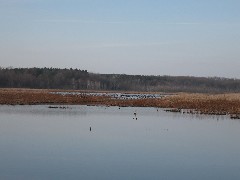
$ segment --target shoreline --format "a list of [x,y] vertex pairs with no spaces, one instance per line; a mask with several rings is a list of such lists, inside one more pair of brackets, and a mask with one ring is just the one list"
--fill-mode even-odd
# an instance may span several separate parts
[[[62,90],[40,89],[4,88],[0,88],[0,105],[38,105],[42,104],[49,105],[104,105],[108,106],[131,107],[147,107],[166,108],[170,112],[179,112],[197,114],[222,115],[230,115],[232,119],[240,119],[240,93],[218,94],[177,93],[172,95],[161,98],[130,99],[114,99],[108,96],[94,96],[86,94],[92,92],[88,91]],[[77,94],[69,94],[63,95],[50,92],[80,92]],[[146,92],[149,94],[155,94],[158,92]],[[126,94],[134,92],[121,92]],[[135,92],[133,93],[142,94],[142,92],[140,93]],[[103,92],[106,93],[114,93],[112,92]],[[91,91],[94,92],[101,92],[99,91]],[[162,94],[168,94],[167,92]]]

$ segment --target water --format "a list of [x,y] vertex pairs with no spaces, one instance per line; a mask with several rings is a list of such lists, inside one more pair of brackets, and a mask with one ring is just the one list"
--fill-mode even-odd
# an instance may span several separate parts
[[[231,120],[225,116],[200,116],[185,114],[184,115],[164,112],[163,110],[154,108],[131,108],[105,107],[71,106],[67,109],[50,109],[44,106],[0,106],[0,179],[28,180],[49,179],[102,179],[106,180],[125,179],[153,179],[174,180],[178,179],[203,180],[213,180],[240,179],[240,145],[239,141],[240,133],[240,120]],[[136,112],[137,121],[135,117],[134,112]]]
[[74,92],[49,92],[52,94],[59,94],[64,96],[67,95],[87,95],[94,96],[105,96],[110,97],[114,99],[146,99],[146,98],[150,99],[161,98],[173,95],[168,93],[169,94],[164,93],[160,94],[152,94],[136,93],[132,94],[128,93],[108,93],[110,92],[102,93],[90,93]]

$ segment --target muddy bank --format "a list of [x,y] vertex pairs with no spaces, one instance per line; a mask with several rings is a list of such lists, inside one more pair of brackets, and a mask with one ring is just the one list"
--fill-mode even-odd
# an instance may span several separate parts
[[181,112],[180,110],[190,109],[189,113],[196,113],[218,115],[231,115],[234,119],[240,117],[240,94],[222,94],[218,95],[200,94],[191,94],[181,93],[174,95],[161,98],[130,99],[114,99],[108,96],[93,96],[83,92],[77,91],[81,93],[73,94],[66,94],[64,95],[52,93],[58,90],[42,90],[20,89],[0,89],[0,104],[11,105],[26,105],[49,104],[58,104],[62,105],[67,104],[92,105],[121,106],[124,107],[132,106],[145,107],[154,107],[176,109],[171,112]]

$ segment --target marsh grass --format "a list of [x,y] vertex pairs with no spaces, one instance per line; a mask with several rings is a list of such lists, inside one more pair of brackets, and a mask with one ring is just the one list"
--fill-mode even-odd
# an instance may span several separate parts
[[[25,105],[48,104],[64,104],[95,105],[118,106],[127,107],[131,106],[138,107],[148,107],[171,108],[177,109],[179,110],[190,109],[195,110],[189,112],[196,113],[204,114],[223,115],[231,115],[239,117],[240,111],[240,93],[222,94],[199,94],[181,93],[163,98],[147,99],[128,99],[124,100],[120,99],[113,99],[107,96],[95,96],[87,95],[87,93],[82,93],[75,95],[67,94],[69,95],[52,94],[53,90],[27,89],[0,89],[0,104],[15,105]],[[180,112],[182,111],[175,111]]]

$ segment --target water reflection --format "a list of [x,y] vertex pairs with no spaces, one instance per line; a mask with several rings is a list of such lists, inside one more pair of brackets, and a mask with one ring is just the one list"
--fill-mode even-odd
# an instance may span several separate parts
[[240,137],[240,126],[239,121],[231,120],[226,116],[213,116],[167,113],[160,109],[154,108],[131,108],[80,106],[71,106],[65,109],[56,108],[51,109],[46,106],[0,106],[0,156],[1,160],[0,167],[0,179],[170,179],[212,179],[240,179],[240,145],[237,137]]

